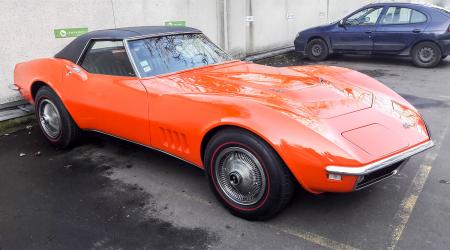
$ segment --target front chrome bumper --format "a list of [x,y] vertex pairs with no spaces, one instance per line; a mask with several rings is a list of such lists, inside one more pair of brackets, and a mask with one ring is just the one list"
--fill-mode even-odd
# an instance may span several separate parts
[[358,167],[336,166],[327,166],[326,169],[327,172],[333,174],[347,175],[356,176],[363,176],[374,172],[409,158],[414,155],[426,150],[434,146],[434,142],[431,140],[420,144],[407,150],[381,160],[362,166]]

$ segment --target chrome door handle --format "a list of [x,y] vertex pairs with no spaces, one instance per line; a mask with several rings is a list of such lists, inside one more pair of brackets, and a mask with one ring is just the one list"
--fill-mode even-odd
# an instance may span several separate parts
[[81,69],[80,68],[76,66],[72,66],[71,68],[70,66],[70,70],[69,68],[67,74],[69,76],[73,74],[71,73],[80,73],[81,71]]
[[82,70],[78,67],[74,66],[70,69],[76,73],[80,73],[81,71]]

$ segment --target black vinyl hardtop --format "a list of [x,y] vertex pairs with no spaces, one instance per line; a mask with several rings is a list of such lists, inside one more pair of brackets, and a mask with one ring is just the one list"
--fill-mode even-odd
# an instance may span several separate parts
[[103,40],[101,39],[110,40],[122,40],[135,37],[160,36],[172,34],[195,33],[200,33],[202,32],[194,28],[186,27],[162,26],[142,26],[138,27],[133,27],[119,28],[103,30],[92,31],[80,36],[75,39],[59,52],[55,56],[55,58],[65,59],[74,62],[72,63],[77,63],[77,62],[90,40],[94,39]]

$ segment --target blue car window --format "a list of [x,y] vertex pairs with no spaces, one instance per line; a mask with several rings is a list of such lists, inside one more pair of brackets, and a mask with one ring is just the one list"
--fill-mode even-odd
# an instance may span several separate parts
[[418,11],[408,8],[394,7],[390,7],[387,11],[381,23],[384,24],[388,25],[393,24],[409,24],[426,22],[427,21],[427,17],[422,13]]
[[370,25],[374,25],[376,24],[379,17],[383,8],[381,7],[373,7],[365,9],[364,9],[354,14],[346,19],[346,25],[355,26]]
[[413,10],[411,14],[410,23],[419,23],[426,22],[427,20],[427,16],[420,12],[419,11]]

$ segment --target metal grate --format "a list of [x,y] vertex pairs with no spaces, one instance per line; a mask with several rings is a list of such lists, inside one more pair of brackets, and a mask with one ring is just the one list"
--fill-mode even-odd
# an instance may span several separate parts
[[354,189],[358,190],[366,187],[375,183],[391,176],[395,174],[397,169],[398,169],[407,161],[405,160],[398,162],[389,166],[363,176],[364,178],[361,182],[357,183],[356,188]]

